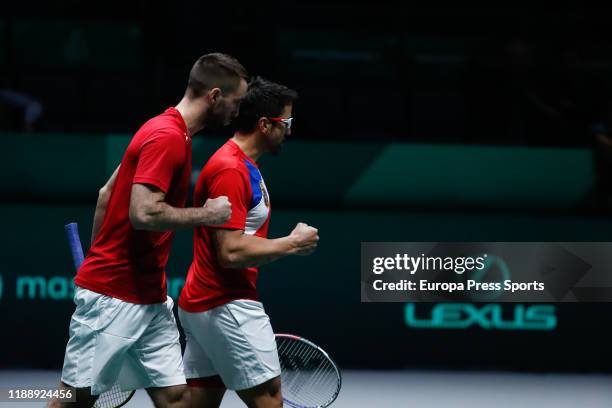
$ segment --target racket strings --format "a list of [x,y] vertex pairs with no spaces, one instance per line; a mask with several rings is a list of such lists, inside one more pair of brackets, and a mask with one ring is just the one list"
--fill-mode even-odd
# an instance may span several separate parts
[[339,390],[340,384],[339,374],[335,366],[324,352],[317,347],[305,341],[289,338],[277,337],[277,346],[281,364],[281,378],[284,397],[290,405],[304,407],[316,407],[325,406],[334,400]]
[[115,384],[109,391],[102,393],[94,405],[94,408],[116,408],[121,406],[127,402],[130,398],[133,391],[121,391],[121,390],[118,384]]

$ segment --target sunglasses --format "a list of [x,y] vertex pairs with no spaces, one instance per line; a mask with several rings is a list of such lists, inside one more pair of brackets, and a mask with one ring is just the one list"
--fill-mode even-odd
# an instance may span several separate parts
[[277,122],[281,122],[285,124],[287,128],[287,129],[291,129],[293,118],[281,118],[277,117],[275,118],[267,118],[271,121]]

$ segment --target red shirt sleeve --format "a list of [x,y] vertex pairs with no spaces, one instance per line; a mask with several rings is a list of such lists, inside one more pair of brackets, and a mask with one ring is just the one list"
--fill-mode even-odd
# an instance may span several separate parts
[[214,226],[214,228],[229,229],[245,229],[246,219],[249,204],[250,186],[243,173],[234,168],[225,168],[212,176],[207,184],[208,194],[208,198],[215,198],[221,196],[227,196],[232,206],[232,212],[231,217],[225,224]]
[[176,171],[182,167],[186,158],[185,146],[182,142],[182,138],[178,137],[175,133],[162,130],[158,130],[144,142],[140,149],[137,166],[133,180],[133,183],[149,184],[155,186],[167,194]]

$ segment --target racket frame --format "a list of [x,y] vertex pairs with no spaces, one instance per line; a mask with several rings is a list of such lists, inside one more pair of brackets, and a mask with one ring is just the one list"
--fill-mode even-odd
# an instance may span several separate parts
[[324,357],[328,359],[335,371],[337,376],[338,381],[338,385],[336,390],[333,396],[327,401],[323,404],[315,407],[310,406],[306,406],[298,404],[283,397],[284,402],[288,405],[294,408],[324,408],[330,406],[337,398],[341,389],[342,383],[342,378],[341,373],[338,366],[335,362],[329,355],[326,351],[311,341],[302,337],[296,335],[285,333],[276,333],[275,336],[277,338],[283,338],[303,342],[316,349],[324,355]]

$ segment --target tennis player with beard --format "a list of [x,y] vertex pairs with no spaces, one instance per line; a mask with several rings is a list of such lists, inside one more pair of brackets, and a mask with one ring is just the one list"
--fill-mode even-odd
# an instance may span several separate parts
[[186,334],[184,361],[187,382],[191,389],[192,407],[219,407],[226,389],[235,390],[248,407],[265,408],[282,406],[280,367],[274,333],[256,289],[258,266],[288,255],[310,255],[315,249],[319,239],[317,229],[299,222],[289,235],[274,239],[267,238],[270,215],[270,197],[256,161],[264,154],[278,154],[285,137],[291,134],[293,101],[297,98],[296,92],[284,86],[256,77],[251,83],[235,124],[237,131],[209,160],[199,176],[194,193],[194,205],[199,206],[211,197],[227,196],[232,203],[232,215],[228,222],[221,225],[196,228],[194,238],[194,258],[179,300],[179,318]]
[[165,268],[175,230],[226,223],[231,213],[231,204],[223,194],[215,195],[193,208],[184,208],[191,177],[191,137],[206,126],[229,123],[237,115],[241,101],[247,91],[246,72],[238,61],[227,55],[215,53],[201,56],[191,69],[187,89],[181,102],[145,123],[133,137],[118,168],[100,194],[94,218],[93,243],[75,279],[75,311],[70,322],[70,336],[66,349],[61,381],[61,387],[76,387],[76,403],[50,402],[50,407],[65,406],[91,407],[98,395],[110,389],[117,380],[124,390],[146,388],[156,407],[187,407],[190,401],[184,374],[178,330],[172,313],[173,301],[167,296]]

